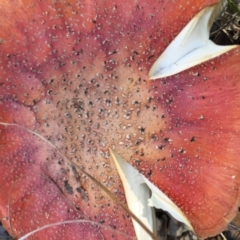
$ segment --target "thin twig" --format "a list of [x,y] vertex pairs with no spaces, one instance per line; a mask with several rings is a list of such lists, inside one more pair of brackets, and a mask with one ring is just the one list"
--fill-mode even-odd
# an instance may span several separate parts
[[10,126],[19,128],[24,130],[30,133],[39,138],[48,144],[52,147],[65,159],[87,176],[103,190],[116,202],[126,211],[127,211],[136,222],[150,235],[153,240],[157,240],[157,237],[143,224],[141,220],[139,220],[135,214],[129,209],[127,205],[118,200],[115,195],[111,193],[108,189],[95,178],[83,169],[81,168],[76,164],[67,158],[55,145],[41,135],[27,128],[17,124],[2,122],[0,122],[0,126],[1,125],[8,127]]

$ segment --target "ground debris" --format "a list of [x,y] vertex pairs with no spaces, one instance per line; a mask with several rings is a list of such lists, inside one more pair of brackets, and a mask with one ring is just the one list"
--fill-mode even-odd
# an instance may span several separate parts
[[[220,14],[217,18],[213,25],[211,29],[210,39],[214,42],[219,45],[227,45],[240,44],[240,13],[235,10],[229,3],[228,5],[228,1],[224,1],[221,13]],[[229,1],[235,4],[233,5],[239,9],[240,9],[240,1],[238,0],[231,1],[233,0]]]

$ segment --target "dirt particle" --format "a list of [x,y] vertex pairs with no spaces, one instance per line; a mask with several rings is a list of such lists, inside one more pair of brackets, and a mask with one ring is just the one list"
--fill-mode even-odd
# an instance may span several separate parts
[[64,183],[66,189],[68,193],[72,195],[73,193],[73,189],[70,184],[69,184],[67,180],[65,180]]

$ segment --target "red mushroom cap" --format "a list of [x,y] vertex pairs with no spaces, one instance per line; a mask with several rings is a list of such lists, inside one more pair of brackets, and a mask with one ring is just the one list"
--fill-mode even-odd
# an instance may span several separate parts
[[113,149],[134,166],[174,201],[186,215],[200,238],[214,235],[223,230],[235,214],[239,200],[239,137],[240,93],[238,64],[240,59],[238,48],[222,56],[172,77],[152,82],[147,79],[147,74],[152,63],[196,13],[217,1],[178,1],[178,5],[170,1],[153,1],[145,0],[140,2],[94,1],[59,1],[13,0],[0,2],[0,30],[1,34],[0,55],[0,121],[10,125],[1,125],[0,144],[0,214],[4,225],[13,236],[18,238],[27,233],[45,225],[68,220],[84,220],[80,223],[68,224],[44,229],[33,235],[31,239],[127,239],[135,235],[129,214],[124,210],[97,185],[71,163],[78,165],[106,186],[116,197],[125,202],[124,191],[114,163],[109,155],[109,148]]

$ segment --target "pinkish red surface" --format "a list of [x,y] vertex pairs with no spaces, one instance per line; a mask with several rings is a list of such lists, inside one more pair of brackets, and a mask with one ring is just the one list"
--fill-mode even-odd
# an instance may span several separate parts
[[[92,175],[102,183],[121,200],[125,202],[123,188],[113,162],[109,155],[108,148],[114,149],[168,195],[185,213],[190,220],[198,236],[202,238],[216,234],[224,229],[235,213],[239,200],[239,181],[240,173],[239,150],[240,138],[239,134],[240,98],[239,48],[216,59],[166,79],[153,81],[147,80],[147,74],[153,62],[193,16],[203,8],[216,2],[212,1],[158,1],[123,2],[111,1],[61,1],[12,0],[0,2],[0,30],[1,34],[0,55],[0,121],[17,124],[37,132],[55,145],[67,158]],[[129,239],[116,231],[120,231],[129,236],[136,236],[129,215],[79,170],[74,167],[51,146],[36,136],[17,126],[1,126],[0,143],[0,213],[4,225],[14,237],[19,237],[30,231],[47,224],[65,220],[80,219],[93,221],[111,227],[111,229],[88,223],[68,224],[58,227],[49,228],[34,235],[31,239]]]

